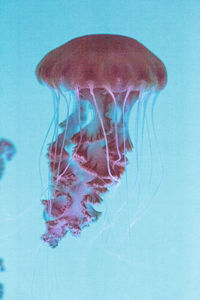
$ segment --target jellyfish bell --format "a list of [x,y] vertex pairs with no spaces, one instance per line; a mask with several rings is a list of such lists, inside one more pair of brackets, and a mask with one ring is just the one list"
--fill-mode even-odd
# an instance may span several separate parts
[[[99,213],[92,206],[94,200],[89,201],[88,199],[100,199],[99,195],[105,192],[114,184],[118,182],[125,170],[128,161],[126,153],[132,150],[133,146],[129,136],[128,124],[131,109],[137,100],[140,100],[145,92],[160,92],[166,84],[167,76],[165,67],[161,60],[135,39],[119,35],[103,34],[96,34],[76,38],[50,52],[41,60],[36,69],[36,75],[39,82],[45,84],[57,93],[57,109],[62,97],[67,101],[66,91],[72,93],[75,107],[67,116],[66,120],[60,124],[62,131],[48,147],[48,155],[51,177],[51,199],[45,202],[45,209],[48,209],[49,221],[46,220],[47,232],[42,238],[52,246],[55,247],[59,241],[68,231],[75,235],[81,232],[82,228],[89,225],[89,223],[98,219]],[[50,212],[52,208],[56,211],[62,211],[61,215]],[[69,196],[71,200],[70,205],[68,200]]]
[[77,86],[80,89],[86,89],[91,85],[95,88],[103,88],[107,87],[114,92],[123,92],[129,90],[151,89],[160,90],[165,86],[167,78],[165,66],[158,58],[139,42],[132,38],[119,35],[103,34],[97,34],[95,35],[89,35],[73,39],[65,44],[48,53],[41,61],[38,65],[36,71],[36,75],[39,81],[44,83],[53,88],[58,88],[62,85],[67,87],[70,90],[75,90]]

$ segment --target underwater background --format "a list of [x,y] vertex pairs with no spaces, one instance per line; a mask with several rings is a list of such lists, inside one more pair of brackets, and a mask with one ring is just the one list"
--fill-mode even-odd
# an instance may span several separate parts
[[[0,136],[13,142],[17,151],[12,160],[6,164],[5,173],[0,182],[0,257],[4,260],[5,271],[0,273],[0,281],[4,287],[4,300],[55,300],[60,299],[83,300],[173,300],[200,300],[200,203],[200,117],[199,91],[200,81],[199,71],[200,33],[200,3],[196,0],[183,1],[103,0],[99,1],[53,0],[33,1],[17,0],[0,0]],[[168,84],[157,98],[153,118],[156,129],[156,137],[152,125],[149,134],[144,133],[144,141],[137,158],[135,149],[129,156],[129,165],[120,185],[112,189],[104,197],[104,201],[100,209],[103,213],[99,221],[84,229],[79,239],[67,234],[56,249],[49,248],[39,237],[45,232],[41,200],[48,183],[48,162],[46,156],[47,145],[51,140],[51,134],[42,149],[43,143],[53,115],[53,102],[50,90],[36,82],[35,69],[38,63],[46,53],[75,37],[97,33],[104,33],[119,34],[132,37],[138,40],[159,57],[165,64],[168,74]],[[133,108],[129,126],[133,143],[136,123],[136,113]],[[151,102],[147,114],[151,124]],[[136,168],[138,161],[140,168]]]

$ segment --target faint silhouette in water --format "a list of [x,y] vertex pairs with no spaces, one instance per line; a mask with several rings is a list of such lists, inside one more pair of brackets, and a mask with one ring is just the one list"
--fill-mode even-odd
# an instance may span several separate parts
[[16,152],[15,146],[9,141],[5,139],[0,139],[0,180],[2,177],[5,169],[5,165],[6,161],[10,161]]
[[4,272],[5,270],[4,262],[2,258],[0,258],[0,272]]
[[[16,152],[15,146],[10,142],[7,140],[2,138],[1,140],[0,138],[0,179],[1,179],[5,170],[5,166],[6,162],[7,161],[11,160],[14,155]],[[4,293],[4,286],[0,281],[0,299],[3,299]],[[4,262],[2,258],[0,258],[0,272],[4,272],[5,270]]]
[[[5,270],[4,262],[2,258],[0,258],[0,272],[4,272]],[[0,299],[2,299],[4,295],[4,286],[1,282],[0,284]]]
[[0,284],[0,299],[3,299],[4,293],[4,286],[1,282]]

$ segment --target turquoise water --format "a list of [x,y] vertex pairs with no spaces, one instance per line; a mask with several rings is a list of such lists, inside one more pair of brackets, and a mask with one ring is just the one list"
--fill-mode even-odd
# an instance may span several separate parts
[[[200,12],[200,1],[138,1],[114,0],[88,1],[49,1],[0,0],[1,51],[0,112],[0,137],[8,138],[16,145],[17,153],[11,162],[7,162],[5,174],[0,183],[0,255],[4,260],[5,272],[0,273],[0,281],[4,286],[4,300],[55,300],[59,299],[82,300],[173,300],[200,300],[200,286],[199,282],[200,258],[199,254],[200,242],[200,211],[199,199],[200,192],[199,151],[200,129],[199,106],[199,51],[200,47],[199,36],[200,24],[198,16]],[[95,33],[112,33],[125,35],[137,39],[164,61],[168,72],[168,84],[158,97],[154,113],[158,142],[150,125],[150,145],[148,135],[144,133],[144,144],[137,160],[135,150],[129,157],[129,165],[120,185],[105,196],[101,209],[104,213],[100,220],[83,231],[81,237],[77,239],[67,235],[56,249],[51,249],[39,239],[45,229],[42,212],[41,193],[48,183],[48,170],[45,145],[40,157],[41,148],[53,114],[52,96],[49,90],[38,84],[34,73],[37,63],[47,52],[75,37]],[[136,111],[132,111],[130,123],[131,136],[134,142]],[[43,183],[42,187],[39,172],[39,156]],[[151,102],[148,115],[151,122]],[[139,160],[139,170],[136,170],[136,164]]]

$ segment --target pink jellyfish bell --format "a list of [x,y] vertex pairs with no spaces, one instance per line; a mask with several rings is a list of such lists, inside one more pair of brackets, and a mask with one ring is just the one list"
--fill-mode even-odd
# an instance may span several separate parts
[[156,56],[136,40],[125,36],[105,34],[97,34],[76,38],[48,53],[37,66],[36,73],[38,80],[46,85],[56,92],[57,98],[57,109],[62,98],[67,99],[66,90],[73,95],[74,109],[60,125],[62,131],[48,147],[48,157],[51,176],[51,196],[49,200],[42,200],[45,207],[44,213],[47,230],[42,239],[55,248],[60,240],[68,231],[75,235],[80,234],[82,228],[97,220],[100,214],[92,205],[102,203],[101,195],[107,191],[113,184],[117,183],[124,172],[127,162],[126,153],[132,150],[132,144],[129,136],[128,125],[129,117],[132,106],[146,91],[158,92],[166,86],[167,76],[165,66]]

